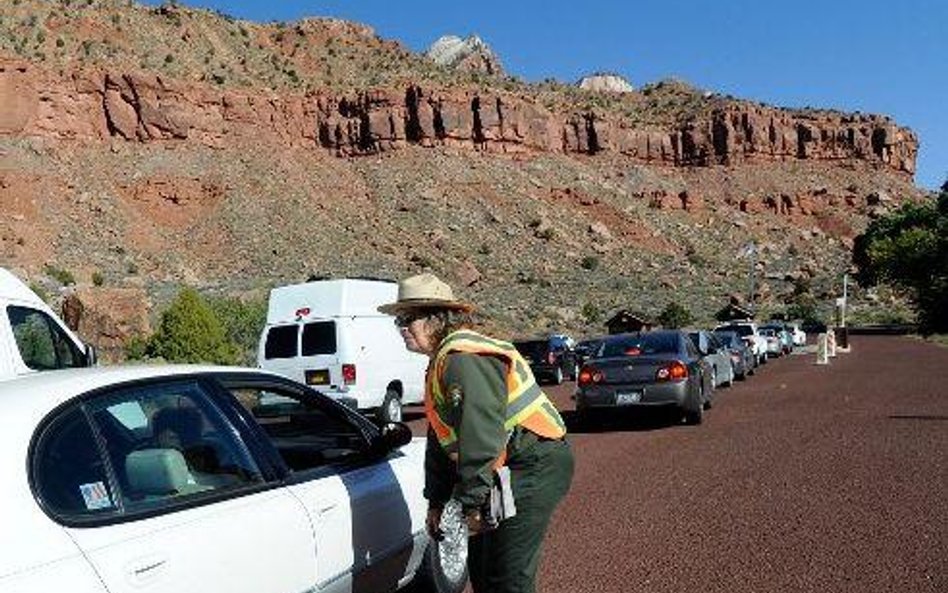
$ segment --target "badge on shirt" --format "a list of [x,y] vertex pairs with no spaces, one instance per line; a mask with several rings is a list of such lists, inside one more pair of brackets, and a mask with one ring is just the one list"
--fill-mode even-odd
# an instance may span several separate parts
[[452,384],[448,386],[447,393],[447,400],[452,406],[456,407],[460,406],[463,399],[463,392],[460,385],[456,384]]

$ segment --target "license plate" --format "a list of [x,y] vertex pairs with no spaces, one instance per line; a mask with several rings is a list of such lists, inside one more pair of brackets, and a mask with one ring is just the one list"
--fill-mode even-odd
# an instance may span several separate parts
[[321,369],[319,370],[310,370],[305,372],[305,377],[307,385],[325,385],[329,384],[329,373],[328,369]]
[[626,405],[636,403],[640,401],[642,393],[641,391],[635,391],[631,392],[625,392],[617,393],[616,401],[617,405]]

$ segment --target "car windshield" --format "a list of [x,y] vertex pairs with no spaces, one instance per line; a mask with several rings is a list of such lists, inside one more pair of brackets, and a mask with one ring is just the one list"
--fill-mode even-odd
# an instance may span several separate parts
[[586,353],[592,353],[598,350],[601,344],[601,341],[598,340],[594,341],[584,341],[577,344],[575,348],[576,351]]
[[613,339],[605,343],[602,350],[602,357],[614,357],[674,353],[678,352],[678,342],[677,335],[668,333],[652,334],[647,334],[636,335]]
[[727,326],[723,326],[717,329],[735,332],[738,336],[746,336],[753,335],[753,328],[749,325],[731,325]]
[[740,345],[741,341],[739,337],[735,332],[731,331],[715,331],[714,334],[719,340],[730,347],[735,347]]

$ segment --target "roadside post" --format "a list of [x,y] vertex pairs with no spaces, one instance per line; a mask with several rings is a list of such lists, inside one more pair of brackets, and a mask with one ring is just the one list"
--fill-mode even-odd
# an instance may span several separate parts
[[825,365],[829,364],[828,355],[828,333],[819,333],[817,339],[817,356],[816,365]]

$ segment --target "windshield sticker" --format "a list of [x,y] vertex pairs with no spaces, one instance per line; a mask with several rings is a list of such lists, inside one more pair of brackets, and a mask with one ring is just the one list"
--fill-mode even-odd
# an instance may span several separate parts
[[112,507],[113,505],[106,487],[102,481],[89,483],[79,485],[80,491],[85,502],[86,508],[90,510],[98,510]]

